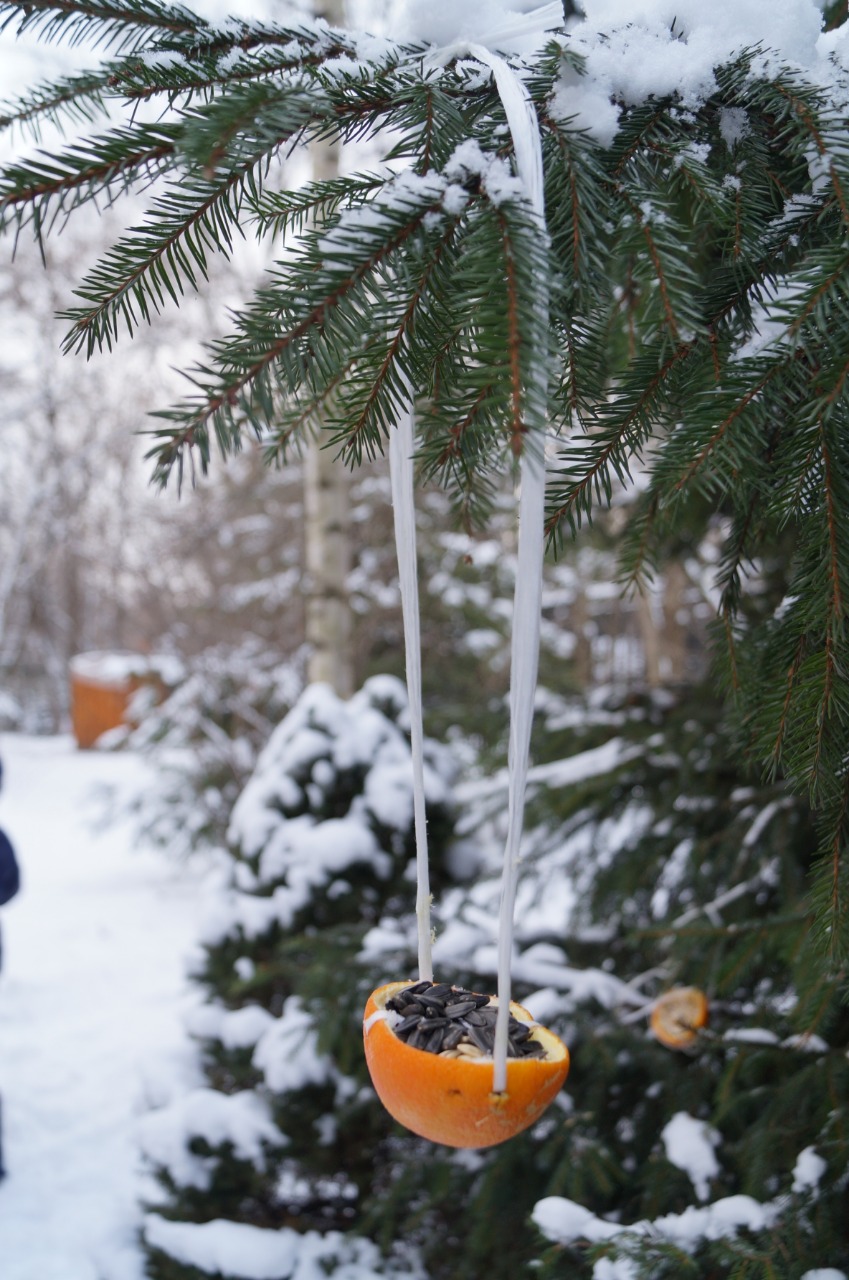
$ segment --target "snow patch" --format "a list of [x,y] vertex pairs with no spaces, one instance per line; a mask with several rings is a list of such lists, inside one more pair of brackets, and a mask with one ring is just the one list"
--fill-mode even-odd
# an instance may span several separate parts
[[273,1021],[257,1043],[253,1056],[253,1064],[263,1072],[267,1086],[275,1093],[291,1092],[309,1085],[320,1085],[337,1080],[338,1074],[330,1057],[319,1052],[317,1030],[310,1015],[299,997],[293,995],[286,1000],[281,1018]]
[[813,1147],[808,1147],[803,1150],[797,1158],[793,1173],[792,1190],[796,1193],[815,1192],[821,1180],[827,1169],[826,1161],[816,1153]]
[[274,1020],[267,1010],[257,1005],[249,1005],[237,1010],[230,1010],[218,1005],[203,1005],[190,1012],[186,1019],[186,1027],[189,1034],[194,1037],[220,1041],[228,1049],[240,1049],[253,1047]]
[[393,1272],[383,1265],[379,1249],[371,1241],[337,1232],[320,1233],[313,1231],[301,1233],[287,1227],[271,1230],[225,1220],[196,1223],[171,1222],[152,1214],[145,1219],[144,1232],[147,1245],[165,1253],[176,1262],[214,1276],[226,1275],[234,1280],[324,1280],[331,1274],[342,1280],[374,1280],[375,1276],[408,1275],[414,1280],[421,1280],[421,1273],[411,1260],[403,1272]]
[[138,1124],[141,1150],[153,1164],[165,1168],[178,1185],[204,1190],[208,1189],[213,1171],[218,1162],[216,1156],[200,1156],[189,1150],[189,1143],[201,1137],[213,1148],[231,1143],[236,1158],[265,1167],[265,1143],[281,1149],[289,1141],[272,1121],[268,1108],[256,1092],[249,1090],[229,1095],[207,1088],[198,1088],[180,1097],[169,1105],[142,1117]]
[[591,1243],[602,1243],[620,1237],[658,1237],[692,1254],[702,1240],[715,1240],[734,1236],[741,1230],[759,1231],[769,1229],[779,1218],[782,1206],[777,1203],[762,1204],[745,1195],[735,1195],[717,1201],[703,1208],[690,1207],[679,1214],[669,1214],[651,1221],[645,1220],[628,1225],[611,1222],[600,1218],[566,1198],[554,1196],[545,1198],[536,1204],[532,1216],[535,1223],[548,1238],[565,1245],[584,1238]]
[[711,1181],[721,1172],[714,1150],[720,1143],[720,1135],[714,1128],[684,1112],[677,1112],[660,1132],[667,1158],[674,1165],[687,1173],[700,1200],[707,1200]]
[[[753,66],[754,74],[771,74],[784,64],[796,68],[827,84],[835,78],[827,59],[843,56],[848,41],[834,33],[822,35],[822,10],[811,0],[718,0],[708,7],[700,0],[636,0],[624,7],[620,0],[583,0],[584,19],[572,25],[564,46],[583,58],[583,73],[566,67],[552,101],[553,114],[585,131],[602,146],[609,146],[618,128],[619,104],[637,105],[653,97],[675,96],[686,109],[697,109],[716,89],[715,68],[757,45],[768,51]],[[727,112],[723,119],[723,134],[732,147],[746,127],[743,112]]]

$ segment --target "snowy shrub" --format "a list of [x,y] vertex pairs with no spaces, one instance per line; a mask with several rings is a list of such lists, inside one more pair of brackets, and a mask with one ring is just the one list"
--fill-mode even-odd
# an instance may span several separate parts
[[[811,979],[811,869],[816,847],[812,814],[781,778],[769,783],[735,762],[734,729],[724,721],[708,687],[622,699],[612,691],[581,702],[550,698],[543,706],[530,778],[526,854],[518,898],[513,972],[518,998],[570,1045],[574,1063],[557,1111],[543,1118],[525,1141],[536,1144],[535,1161],[558,1191],[534,1198],[530,1185],[515,1193],[514,1222],[533,1221],[541,1234],[524,1255],[544,1275],[627,1280],[675,1280],[679,1277],[801,1275],[805,1269],[849,1262],[843,1211],[847,1146],[841,1125],[849,1082],[846,1021],[838,972]],[[438,903],[434,963],[439,977],[491,989],[497,965],[496,934],[505,778],[498,775],[457,786],[462,831],[479,841],[485,869],[474,884],[451,888]],[[648,1030],[654,1000],[671,986],[691,984],[704,988],[710,1003],[710,1023],[684,1051],[665,1048]],[[404,925],[389,917],[366,934],[359,960],[381,962],[390,973],[403,953]]]
[[[409,870],[414,857],[411,759],[405,689],[394,677],[374,677],[347,703],[323,685],[309,686],[271,736],[234,807],[228,833],[234,862],[231,882],[211,903],[203,935],[205,958],[199,976],[210,992],[210,1002],[190,1015],[189,1029],[201,1046],[209,1086],[148,1117],[143,1129],[143,1148],[158,1173],[165,1200],[149,1218],[146,1233],[152,1276],[195,1275],[191,1268],[234,1277],[313,1275],[313,1267],[328,1266],[333,1275],[415,1275],[411,1241],[399,1241],[384,1263],[375,1245],[348,1232],[364,1228],[376,1157],[372,1139],[389,1143],[389,1123],[376,1108],[362,1064],[360,1019],[366,994],[377,979],[355,961],[364,933],[386,911],[409,911],[413,889]],[[450,756],[431,741],[426,747],[426,782],[429,828],[436,884],[446,881],[446,839],[451,827]]]
[[127,745],[148,759],[153,767],[153,781],[131,800],[140,835],[179,856],[200,849],[220,846],[224,842],[232,808],[272,730],[291,707],[303,685],[297,664],[286,662],[259,642],[249,640],[236,647],[221,647],[205,651],[188,662],[188,672],[161,704],[149,698],[143,689],[133,700],[131,712],[139,727],[120,736],[120,745]]
[[[147,1139],[168,1196],[146,1232],[153,1277],[188,1280],[205,1259],[228,1259],[245,1226],[257,1227],[256,1259],[289,1257],[291,1226],[302,1232],[306,1259],[316,1231],[353,1264],[364,1233],[387,1252],[369,1256],[376,1275],[399,1267],[398,1241],[412,1247],[428,1280],[451,1280],[458,1272],[506,1280],[533,1263],[541,1276],[652,1280],[731,1275],[764,1258],[762,1276],[790,1251],[800,1269],[845,1262],[840,1213],[847,1149],[836,1125],[834,1101],[849,1085],[837,978],[810,989],[806,980],[812,816],[780,780],[766,786],[731,764],[731,741],[707,689],[621,698],[613,689],[586,701],[543,698],[531,773],[526,851],[519,896],[513,972],[517,997],[567,1041],[574,1057],[570,1078],[552,1110],[519,1139],[485,1152],[456,1152],[428,1145],[391,1122],[374,1099],[362,1062],[360,1018],[367,992],[380,982],[413,973],[413,886],[406,869],[411,853],[409,771],[402,692],[396,681],[378,678],[346,705],[322,687],[310,687],[275,732],[233,811],[233,882],[208,915],[202,974],[211,1001],[191,1017],[211,1089],[241,1100],[256,1091],[279,1135],[248,1166],[240,1153],[256,1140],[257,1112],[237,1139],[213,1113],[186,1129],[191,1101],[157,1123],[176,1136],[173,1147]],[[499,772],[453,786],[458,835],[475,849],[476,881],[454,884],[436,844],[436,976],[484,991],[493,989],[505,777]],[[648,1021],[655,997],[673,985],[693,983],[709,994],[711,1022],[687,1051],[671,1051],[650,1035]],[[436,835],[446,799],[444,758],[429,744],[430,834]]]

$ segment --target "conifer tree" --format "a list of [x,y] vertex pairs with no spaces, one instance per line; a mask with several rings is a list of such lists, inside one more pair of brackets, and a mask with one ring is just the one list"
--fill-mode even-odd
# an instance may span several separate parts
[[[845,1226],[846,966],[849,959],[849,770],[846,608],[849,360],[847,75],[837,55],[803,67],[750,42],[722,56],[695,88],[659,78],[644,91],[593,77],[593,48],[556,29],[513,63],[530,97],[541,138],[545,185],[545,235],[515,174],[512,138],[496,83],[467,41],[434,53],[426,39],[383,40],[317,23],[211,22],[156,0],[4,0],[5,23],[48,39],[95,40],[108,52],[99,69],[36,88],[6,112],[3,123],[35,129],[45,120],[82,133],[66,148],[8,164],[0,182],[0,211],[8,229],[47,237],[81,206],[150,188],[148,212],[81,282],[65,345],[73,353],[112,348],[189,289],[202,288],[212,254],[229,252],[240,231],[278,241],[280,261],[195,370],[187,399],[161,413],[150,446],[155,481],[165,485],[257,441],[271,462],[284,460],[305,424],[326,406],[328,446],[350,465],[381,452],[412,386],[417,413],[420,477],[446,486],[465,525],[485,524],[499,479],[548,433],[547,533],[561,551],[625,493],[631,506],[619,553],[623,579],[637,587],[710,534],[717,548],[712,681],[695,694],[598,708],[558,740],[552,717],[531,818],[536,862],[528,893],[555,904],[558,873],[582,890],[576,907],[521,917],[516,976],[530,988],[566,991],[549,1006],[577,1047],[573,1112],[475,1164],[436,1157],[425,1191],[415,1142],[382,1132],[399,1156],[356,1226],[389,1247],[402,1220],[434,1276],[458,1274],[437,1245],[449,1236],[466,1273],[509,1274],[535,1254],[555,1275],[799,1277],[812,1267],[849,1266]],[[710,987],[716,1024],[678,1055],[647,1038],[638,1019],[666,981]],[[295,146],[363,137],[384,141],[375,170],[282,191],[274,163]],[[462,981],[488,971],[489,880],[446,899],[442,955]],[[280,1225],[256,1185],[243,1173],[214,1187],[235,1222]],[[463,1228],[458,1203],[470,1195],[489,1224],[534,1213],[541,1237]],[[173,1216],[207,1223],[208,1211],[183,1199]],[[557,774],[556,759],[582,749],[600,753]],[[253,1116],[255,1143],[274,1143],[267,1117]],[[547,282],[546,341],[540,342],[540,281]],[[688,36],[673,27],[665,48],[670,61]],[[195,1274],[159,1257],[161,1277]],[[548,374],[545,398],[535,373],[542,358]]]
[[[5,112],[1,123],[38,130],[45,120],[86,131],[65,150],[7,164],[0,189],[3,226],[43,238],[81,206],[154,185],[147,217],[114,245],[80,285],[65,345],[90,356],[154,319],[166,302],[202,285],[210,255],[229,252],[238,233],[296,241],[191,377],[194,393],[161,415],[150,448],[158,483],[260,439],[270,461],[282,459],[316,406],[329,403],[328,445],[350,464],[382,450],[409,377],[420,401],[420,473],[449,487],[464,520],[484,519],[491,482],[548,422],[558,450],[548,491],[547,531],[557,547],[639,466],[647,480],[623,549],[624,572],[638,582],[693,519],[722,522],[717,650],[752,753],[811,795],[819,815],[818,929],[829,964],[843,963],[849,943],[845,857],[849,780],[845,748],[845,415],[848,356],[843,252],[847,219],[845,75],[824,87],[750,48],[715,71],[715,91],[690,110],[672,93],[625,109],[607,148],[573,125],[557,94],[583,70],[567,39],[554,33],[526,76],[542,132],[549,244],[537,234],[509,165],[504,114],[492,81],[459,55],[437,68],[424,45],[379,41],[316,21],[295,26],[234,21],[219,27],[158,0],[124,4],[4,3],[4,25],[51,40],[96,41],[112,53],[99,69],[35,88]],[[282,191],[274,189],[273,161],[298,145],[381,134],[386,129],[388,168]],[[538,280],[549,274],[550,393],[543,405],[530,386]],[[778,604],[753,618],[747,572],[780,545],[784,573]]]

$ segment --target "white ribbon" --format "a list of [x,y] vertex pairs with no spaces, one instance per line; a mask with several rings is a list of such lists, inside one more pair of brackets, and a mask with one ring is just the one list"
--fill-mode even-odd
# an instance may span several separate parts
[[424,786],[421,653],[414,495],[414,415],[412,390],[407,384],[404,407],[389,438],[390,477],[403,618],[413,771],[414,821],[416,852],[417,890],[416,912],[417,922],[419,979],[433,981],[431,942],[429,871]]
[[471,46],[484,47],[490,52],[528,57],[547,41],[550,31],[563,28],[564,14],[562,0],[553,0],[523,13],[521,2],[515,6],[510,0],[453,0],[449,3],[437,0],[409,0],[392,21],[393,38],[403,42],[421,41],[435,46],[425,55],[425,67],[444,66],[455,58],[478,55],[471,52]]
[[[544,541],[545,466],[543,441],[525,440],[521,459],[517,572],[514,598],[510,693],[510,732],[508,752],[508,822],[503,864],[498,939],[498,1013],[495,1034],[493,1092],[500,1093],[506,1089],[508,1036],[515,898],[521,857],[520,846],[523,824],[531,733],[538,666]],[[481,46],[472,45],[469,53],[492,69],[512,135],[518,176],[522,179],[541,236],[546,237],[542,150],[537,117],[530,95],[516,72],[498,55]],[[546,404],[548,369],[548,289],[543,275],[537,281],[537,320],[539,328],[534,349],[538,356],[532,377],[540,404]]]
[[[493,1092],[506,1090],[508,1033],[514,913],[538,663],[544,539],[545,466],[543,441],[526,438],[521,459],[519,511],[518,561],[514,601],[511,661],[508,816],[499,917],[498,950],[498,1009],[494,1054]],[[526,13],[501,10],[495,23],[467,35],[471,17],[468,5],[460,10],[456,41],[431,50],[425,57],[425,67],[438,67],[465,54],[491,68],[512,136],[517,170],[541,236],[547,239],[544,202],[542,147],[534,104],[518,73],[495,51],[518,52],[542,43],[548,31],[563,26],[563,9],[559,0]],[[413,496],[413,394],[390,439],[390,464],[402,595],[415,776],[418,891],[417,902],[420,977],[431,979],[430,897],[428,875],[421,756],[421,671]],[[548,369],[548,304],[547,279],[539,277],[537,315],[539,329],[533,349],[539,354],[531,379],[540,404],[546,404]]]

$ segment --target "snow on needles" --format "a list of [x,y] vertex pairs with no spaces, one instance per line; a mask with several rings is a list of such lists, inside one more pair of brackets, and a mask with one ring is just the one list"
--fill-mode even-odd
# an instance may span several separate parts
[[214,1157],[195,1155],[188,1146],[195,1137],[202,1136],[211,1147],[230,1144],[236,1157],[264,1168],[265,1161],[264,1144],[279,1147],[286,1145],[287,1139],[272,1121],[268,1106],[253,1089],[227,1095],[203,1086],[177,1098],[166,1107],[148,1113],[139,1122],[140,1145],[144,1153],[153,1164],[167,1169],[178,1185],[207,1190],[217,1161]]
[[678,1214],[668,1214],[653,1220],[624,1225],[599,1218],[589,1210],[563,1197],[551,1196],[539,1201],[534,1208],[533,1220],[545,1235],[561,1244],[569,1244],[580,1239],[601,1244],[619,1237],[649,1236],[662,1239],[687,1252],[694,1252],[701,1241],[733,1237],[739,1230],[760,1231],[768,1229],[780,1216],[782,1205],[776,1202],[763,1204],[746,1195],[734,1195],[716,1201],[702,1208],[691,1207]]
[[455,148],[442,173],[434,172],[422,175],[406,170],[387,182],[384,188],[367,203],[344,209],[335,224],[320,239],[319,246],[327,267],[331,268],[338,262],[348,263],[352,254],[360,253],[376,238],[388,236],[399,216],[410,217],[425,208],[424,225],[430,227],[442,217],[442,211],[450,216],[459,216],[470,198],[465,185],[475,178],[491,203],[497,206],[508,200],[523,201],[527,197],[522,181],[512,175],[508,162],[499,156],[484,152],[475,140],[467,139]]
[[[242,1280],[325,1280],[329,1274],[340,1280],[374,1280],[375,1276],[401,1275],[383,1266],[379,1249],[373,1242],[337,1232],[319,1233],[314,1231],[300,1232],[287,1227],[271,1230],[225,1220],[196,1223],[173,1222],[151,1215],[145,1223],[145,1235],[148,1245],[161,1250],[177,1262],[214,1276],[237,1276]],[[421,1274],[411,1263],[402,1273],[411,1280],[421,1280]]]
[[[621,105],[637,105],[651,97],[676,95],[684,109],[695,109],[716,89],[715,68],[749,50],[760,49],[752,70],[768,75],[787,65],[813,77],[818,83],[835,88],[849,65],[849,22],[829,33],[822,32],[823,13],[816,0],[718,0],[708,6],[701,0],[580,0],[584,18],[568,24],[566,37],[560,36],[564,49],[581,55],[583,70],[565,69],[552,103],[553,114],[585,131],[601,145],[608,146],[617,132]],[[434,0],[425,6],[416,0],[401,0],[392,15],[393,38],[432,46],[425,65],[435,67],[461,56],[472,43],[502,53],[530,60],[563,23],[560,4],[538,4],[528,0]]]
[[[702,1241],[734,1237],[739,1231],[767,1231],[787,1210],[792,1199],[785,1194],[763,1204],[749,1196],[740,1194],[721,1198],[702,1207],[688,1207],[684,1211],[625,1225],[600,1218],[586,1208],[564,1197],[550,1196],[537,1202],[532,1215],[534,1222],[548,1238],[564,1245],[580,1240],[601,1243],[645,1237],[663,1240],[688,1253],[694,1253]],[[720,1172],[712,1150],[717,1135],[710,1127],[683,1113],[679,1113],[666,1125],[662,1135],[668,1158],[688,1173],[700,1197],[705,1199],[708,1180]],[[827,1167],[825,1161],[810,1147],[802,1151],[796,1161],[791,1188],[793,1195],[816,1195],[818,1184]],[[621,1272],[608,1273],[624,1280],[636,1279],[637,1273],[624,1258]],[[833,1280],[830,1269],[807,1273],[808,1280]],[[834,1280],[843,1274],[834,1272]]]
[[610,145],[618,126],[620,103],[633,106],[653,96],[677,95],[684,108],[695,108],[716,89],[714,69],[746,50],[760,47],[763,51],[754,68],[768,74],[784,64],[810,74],[821,84],[834,82],[837,73],[828,60],[847,56],[847,24],[834,33],[822,34],[822,12],[814,0],[715,0],[709,6],[698,0],[583,0],[584,19],[571,27],[563,46],[584,58],[584,75],[572,69],[565,71],[552,105],[555,115],[586,131],[601,145]]
[[[399,721],[407,713],[404,685],[390,677],[374,677],[348,702],[341,701],[327,685],[311,685],[273,734],[258,761],[256,770],[234,807],[228,837],[242,852],[231,893],[214,899],[206,917],[203,940],[209,944],[237,931],[247,938],[259,936],[276,923],[287,929],[318,889],[332,897],[350,887],[340,874],[356,867],[366,868],[381,881],[393,874],[393,858],[380,846],[375,830],[406,832],[412,821],[412,767],[409,743]],[[446,799],[446,784],[435,765],[436,749],[430,744],[424,775],[427,802],[440,805]],[[342,815],[323,818],[324,810],[337,808],[336,789],[355,777],[361,780]]]
[[714,1151],[720,1142],[720,1134],[710,1126],[684,1112],[678,1112],[670,1119],[661,1132],[667,1159],[673,1164],[688,1174],[700,1201],[708,1200],[710,1181],[720,1173],[720,1167]]

